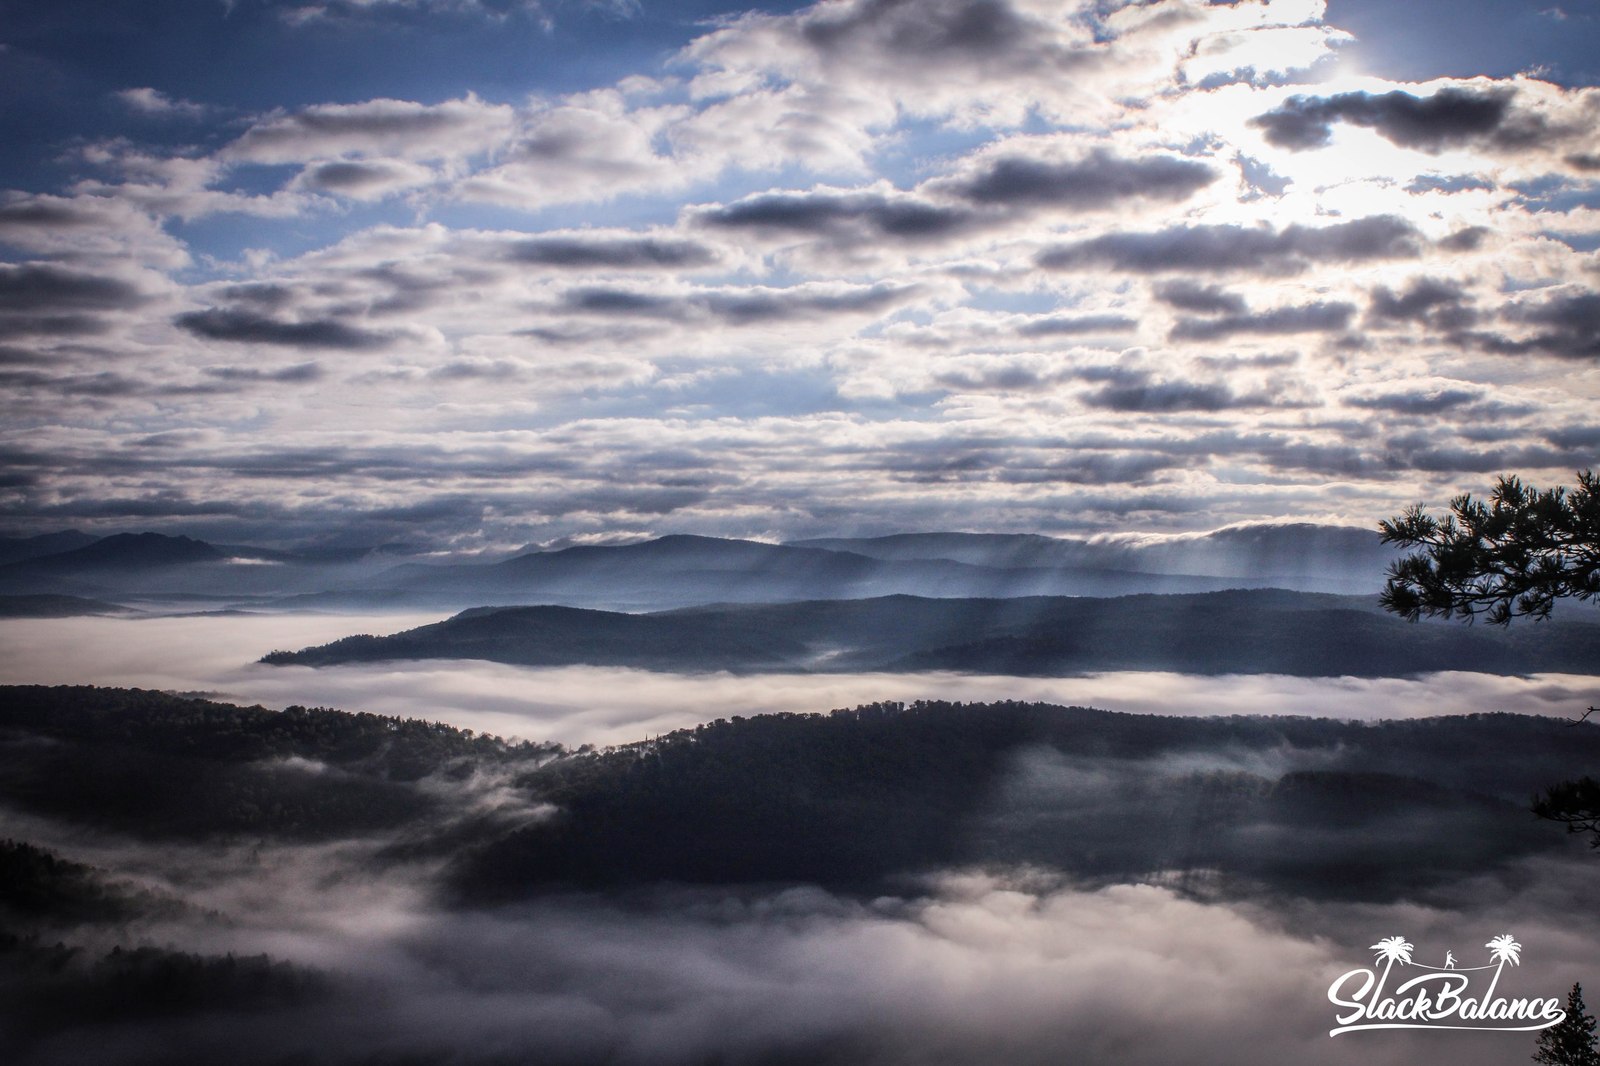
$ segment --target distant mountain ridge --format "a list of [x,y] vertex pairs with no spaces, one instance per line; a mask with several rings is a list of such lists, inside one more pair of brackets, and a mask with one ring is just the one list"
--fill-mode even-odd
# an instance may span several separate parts
[[1380,585],[1382,573],[1399,552],[1383,544],[1375,531],[1361,527],[1304,523],[1259,523],[1221,528],[1207,533],[1160,537],[1132,534],[1109,534],[1090,537],[1049,537],[1033,534],[956,533],[909,533],[867,538],[818,538],[789,541],[789,545],[851,552],[885,560],[949,560],[974,565],[1036,568],[1065,567],[1159,574],[1189,574],[1219,577],[1308,577],[1337,566]]
[[1362,593],[1377,591],[1392,553],[1369,530],[1301,524],[1229,528],[1210,534],[1161,539],[1118,537],[1076,539],[1014,534],[928,533],[875,538],[814,540],[782,544],[681,534],[616,546],[578,546],[519,554],[499,561],[468,559],[399,562],[388,553],[294,553],[149,533],[119,534],[80,543],[83,534],[11,542],[13,554],[41,550],[51,543],[76,546],[0,564],[0,594],[69,595],[118,601],[209,601],[215,606],[255,609],[459,610],[472,606],[546,603],[611,610],[648,611],[715,603],[759,603],[911,595],[947,598],[1011,598],[1031,596],[1112,596],[1142,593],[1199,593],[1237,587],[1282,587],[1311,592]]
[[473,609],[434,624],[385,637],[362,635],[295,652],[273,652],[263,662],[319,666],[368,661],[458,658],[541,666],[585,664],[684,672],[952,671],[1041,676],[1124,670],[1155,670],[1202,674],[1274,673],[1304,676],[1404,676],[1455,669],[1490,673],[1589,672],[1600,659],[1600,620],[1568,619],[1509,630],[1436,624],[1412,625],[1381,611],[1374,597],[1347,597],[1276,590],[1239,590],[1202,594],[984,599],[940,599],[906,596],[777,604],[728,604],[637,614],[542,606]]

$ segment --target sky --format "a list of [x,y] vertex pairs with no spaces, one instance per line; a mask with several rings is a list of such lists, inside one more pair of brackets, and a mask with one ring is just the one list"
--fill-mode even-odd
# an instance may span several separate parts
[[421,551],[485,551],[691,533],[771,539],[945,529],[1062,533],[1199,531],[1237,522],[1308,520],[1372,525],[1406,505],[1486,490],[1501,472],[1566,485],[1600,450],[1600,13],[1576,2],[850,0],[730,8],[710,0],[150,0],[0,1],[0,532],[153,530],[277,546],[404,544]]

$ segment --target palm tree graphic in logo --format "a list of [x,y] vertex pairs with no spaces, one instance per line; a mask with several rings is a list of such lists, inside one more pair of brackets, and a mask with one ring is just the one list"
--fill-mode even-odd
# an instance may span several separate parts
[[1490,949],[1492,962],[1497,964],[1489,989],[1483,999],[1484,1004],[1490,1002],[1504,966],[1508,961],[1513,965],[1520,965],[1520,952],[1522,947],[1511,934],[1502,934],[1491,939],[1485,946]]
[[1385,962],[1384,973],[1377,986],[1381,989],[1385,985],[1391,968],[1397,960],[1403,965],[1409,965],[1411,961],[1411,952],[1414,946],[1401,936],[1390,936],[1382,939],[1371,947],[1376,953],[1377,958]]

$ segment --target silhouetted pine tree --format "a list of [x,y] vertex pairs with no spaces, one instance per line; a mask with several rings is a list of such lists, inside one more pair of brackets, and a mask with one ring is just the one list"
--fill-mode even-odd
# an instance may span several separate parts
[[1566,1017],[1562,1022],[1541,1032],[1532,1061],[1549,1066],[1600,1066],[1600,1050],[1597,1050],[1595,1034],[1596,1020],[1586,1009],[1582,996],[1581,984],[1574,983],[1566,1004]]

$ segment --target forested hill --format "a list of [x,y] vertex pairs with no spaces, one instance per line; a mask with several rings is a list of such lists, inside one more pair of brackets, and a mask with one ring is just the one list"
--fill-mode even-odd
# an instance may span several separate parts
[[375,859],[363,876],[383,878],[386,863],[420,855],[444,866],[438,886],[450,900],[477,904],[555,888],[795,882],[876,893],[915,875],[952,866],[1025,864],[1091,879],[1157,878],[1243,895],[1262,890],[1355,899],[1432,898],[1461,878],[1582,847],[1528,813],[1528,798],[1544,786],[1600,767],[1600,726],[1512,715],[1480,715],[1368,724],[1296,717],[1185,718],[1020,703],[875,705],[823,714],[737,717],[601,753],[506,742],[434,724],[328,710],[243,708],[149,692],[86,688],[0,689],[0,809],[27,814],[69,843],[79,827],[151,842],[364,840]]
[[469,658],[528,665],[595,664],[673,671],[958,671],[1018,675],[1065,676],[1086,671],[1161,670],[1207,674],[1276,673],[1305,676],[1403,676],[1450,669],[1509,674],[1591,671],[1600,659],[1600,619],[1576,611],[1543,625],[1506,628],[1407,623],[1378,609],[1375,598],[1266,590],[1231,590],[1225,592],[1092,598],[933,599],[909,596],[759,605],[718,605],[647,614],[628,614],[553,606],[472,609],[442,622],[384,637],[356,636],[298,652],[274,651],[264,662],[315,666],[392,659]]

